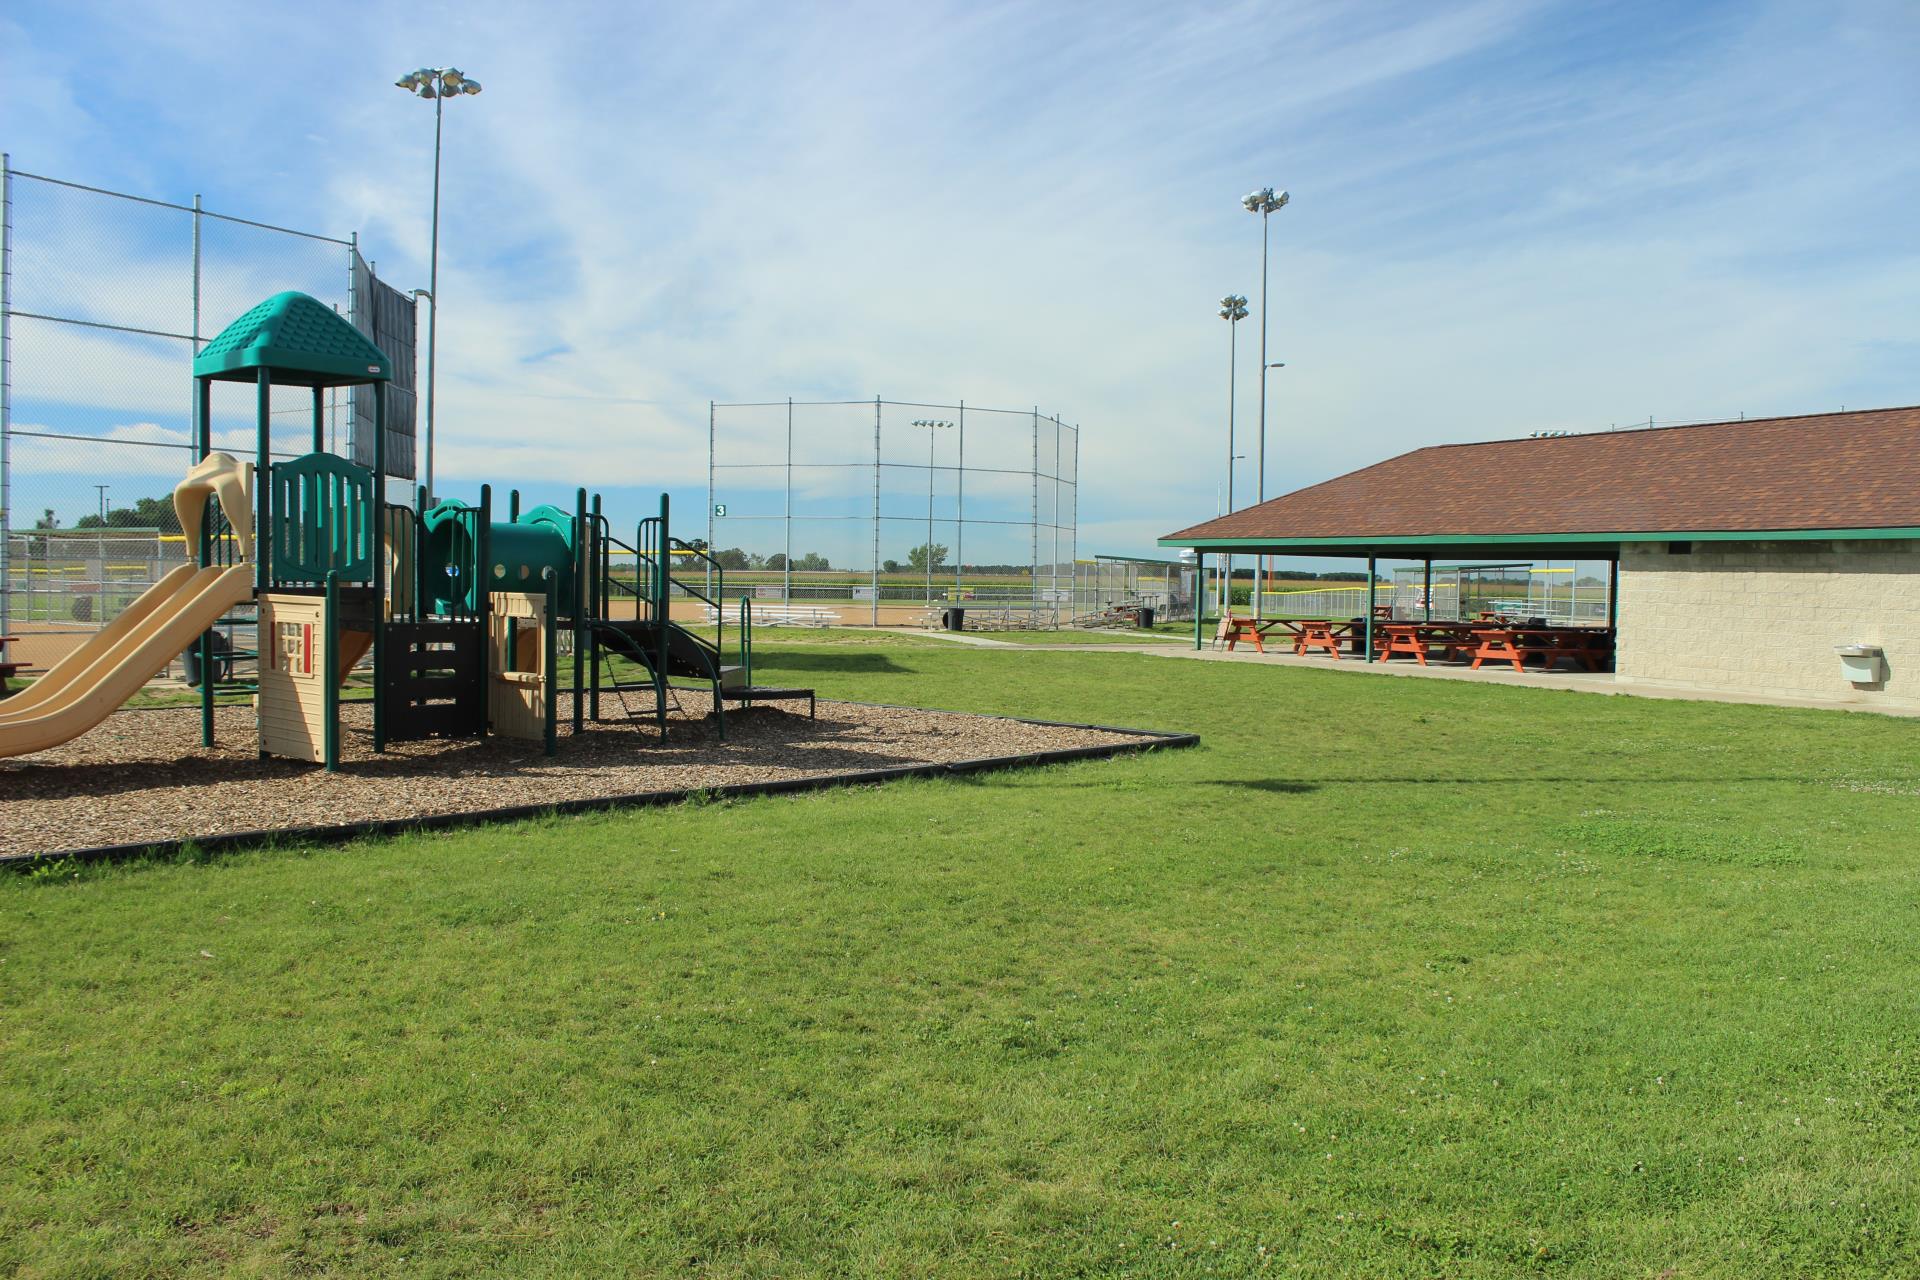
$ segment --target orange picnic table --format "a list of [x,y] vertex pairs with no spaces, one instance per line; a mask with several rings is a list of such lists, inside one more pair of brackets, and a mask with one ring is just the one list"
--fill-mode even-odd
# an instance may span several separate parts
[[1215,639],[1232,652],[1242,640],[1251,641],[1257,652],[1265,653],[1264,639],[1280,635],[1290,638],[1295,655],[1303,655],[1309,649],[1322,649],[1338,658],[1342,640],[1351,640],[1354,652],[1359,652],[1358,628],[1354,622],[1325,619],[1259,619],[1248,617],[1227,616],[1222,618]]
[[1264,653],[1264,638],[1285,627],[1281,620],[1252,618],[1228,615],[1221,618],[1215,639],[1217,643],[1224,643],[1228,651],[1234,651],[1241,640],[1250,640],[1257,652]]
[[1611,633],[1605,629],[1589,627],[1534,627],[1510,626],[1473,626],[1472,669],[1478,670],[1485,661],[1510,662],[1515,670],[1523,672],[1528,659],[1540,657],[1543,670],[1551,670],[1561,659],[1572,659],[1591,672],[1602,670],[1611,640]]
[[1427,665],[1428,657],[1438,650],[1441,657],[1450,659],[1461,656],[1472,648],[1475,642],[1472,628],[1469,624],[1438,622],[1377,623],[1376,634],[1381,640],[1376,646],[1376,655],[1384,662],[1397,653],[1413,656],[1422,666]]

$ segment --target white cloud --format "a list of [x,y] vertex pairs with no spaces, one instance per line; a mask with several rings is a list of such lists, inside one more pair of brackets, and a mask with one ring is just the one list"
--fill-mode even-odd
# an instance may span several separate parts
[[[59,156],[87,180],[217,190],[229,207],[316,230],[356,227],[389,280],[424,286],[432,110],[389,86],[397,71],[442,55],[481,78],[486,93],[447,105],[441,273],[440,474],[456,481],[704,490],[707,400],[886,396],[1054,410],[1084,425],[1081,550],[1150,551],[1153,536],[1210,513],[1224,461],[1225,331],[1210,302],[1228,289],[1258,296],[1257,225],[1235,202],[1263,180],[1293,187],[1295,203],[1274,218],[1273,359],[1269,493],[1425,443],[1610,422],[1911,401],[1920,256],[1909,213],[1920,185],[1916,159],[1891,143],[1920,116],[1909,71],[1920,44],[1910,9],[1868,2],[1819,16],[1787,4],[1645,24],[1608,8],[1489,3],[1463,6],[1150,5],[638,9],[480,5],[313,30],[302,17],[234,5],[91,29],[109,63],[139,64],[155,109],[109,138],[88,136],[63,80],[44,78],[17,118],[75,145]],[[110,405],[122,381],[159,387],[161,369],[102,368],[86,399]],[[271,113],[233,113],[269,60],[284,84]],[[1256,329],[1241,332],[1241,426],[1252,426]],[[35,30],[44,66],[74,65],[79,46]],[[197,42],[208,20],[228,34],[216,47]]]

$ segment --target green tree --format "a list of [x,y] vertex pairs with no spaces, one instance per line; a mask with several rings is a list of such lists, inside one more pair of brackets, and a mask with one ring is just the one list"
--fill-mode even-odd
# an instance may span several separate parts
[[145,497],[136,500],[132,507],[110,507],[103,522],[98,514],[85,515],[76,523],[75,528],[85,529],[102,528],[124,528],[157,529],[163,532],[180,532],[180,527],[170,494],[163,498]]
[[749,555],[743,550],[736,547],[719,550],[712,553],[713,559],[724,569],[744,570],[751,567]]
[[774,553],[766,558],[764,567],[769,570],[784,570],[787,566],[787,557],[782,553]]
[[833,568],[826,557],[816,552],[806,554],[796,561],[794,567],[799,570],[808,571],[825,571]]
[[932,566],[937,569],[942,565],[949,550],[945,545],[935,543],[921,545],[909,550],[909,568],[924,573],[928,566],[930,548]]

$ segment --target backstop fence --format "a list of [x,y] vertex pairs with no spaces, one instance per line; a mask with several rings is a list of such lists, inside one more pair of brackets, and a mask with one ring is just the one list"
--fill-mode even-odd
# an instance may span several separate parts
[[1082,626],[1129,626],[1148,620],[1159,622],[1192,621],[1196,590],[1196,567],[1192,563],[1133,557],[1099,555],[1079,561],[1075,566],[1072,622]]
[[[357,320],[356,290],[363,300],[382,289],[358,254],[355,241],[275,226],[202,208],[115,192],[16,169],[0,154],[0,635],[16,636],[9,659],[43,667],[107,621],[154,579],[188,557],[171,510],[170,492],[194,460],[192,356],[221,328],[265,297],[288,288],[303,291]],[[212,423],[214,447],[254,457],[254,389],[217,383]],[[291,394],[274,414],[269,451],[277,458],[293,457],[312,448],[312,400]],[[325,417],[326,448],[345,455],[353,449],[355,425],[370,428],[370,403],[358,415],[348,392],[328,392]],[[391,395],[389,422],[411,437],[410,387]],[[410,460],[410,437],[397,457]]]
[[755,596],[757,616],[805,621],[910,625],[955,607],[966,610],[967,625],[1056,626],[1074,616],[1079,427],[1035,410],[998,410],[966,405],[875,400],[829,402],[788,401],[710,405],[709,480],[706,540],[726,570],[727,593]]

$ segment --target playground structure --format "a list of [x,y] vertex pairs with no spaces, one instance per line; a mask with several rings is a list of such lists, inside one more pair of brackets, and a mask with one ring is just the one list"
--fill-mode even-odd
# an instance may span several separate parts
[[[651,715],[664,738],[677,687],[708,691],[722,737],[727,703],[811,696],[811,691],[750,686],[751,609],[742,606],[738,663],[722,660],[724,572],[708,555],[672,536],[666,495],[656,515],[638,522],[631,544],[615,536],[598,498],[578,489],[573,512],[544,505],[523,513],[515,491],[505,521],[495,521],[490,487],[482,485],[477,506],[445,499],[428,510],[389,503],[384,492],[386,357],[343,318],[308,295],[285,291],[253,307],[214,338],[194,360],[197,462],[174,493],[175,510],[195,562],[176,566],[25,690],[0,703],[0,758],[44,750],[94,728],[186,649],[198,649],[203,744],[214,745],[217,658],[213,628],[239,606],[257,605],[258,675],[255,690],[261,753],[340,765],[340,690],[360,657],[371,654],[374,752],[394,742],[501,734],[538,740],[553,754],[559,721],[558,635],[572,633],[572,731],[601,719],[604,694],[614,694],[627,716]],[[324,396],[341,387],[373,390],[375,457],[371,470],[324,451]],[[249,463],[212,450],[212,390],[216,381],[255,385],[257,457]],[[307,388],[313,403],[313,451],[276,463],[268,455],[274,387]],[[674,594],[704,602],[720,614],[711,643],[672,620]],[[616,670],[615,657],[637,666],[639,678]],[[676,561],[701,576],[676,579]]]

